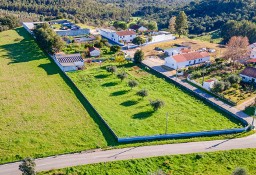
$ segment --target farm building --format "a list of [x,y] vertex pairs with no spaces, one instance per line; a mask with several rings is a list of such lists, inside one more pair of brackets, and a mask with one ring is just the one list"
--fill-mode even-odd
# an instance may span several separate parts
[[190,53],[178,54],[172,55],[165,58],[165,65],[171,68],[176,69],[184,68],[190,66],[203,63],[209,61],[210,61],[210,55],[206,52],[188,52]]
[[84,61],[81,56],[81,54],[74,54],[66,55],[60,54],[56,54],[55,57],[56,60],[58,65],[59,65],[62,70],[66,72],[70,71],[74,71],[80,69],[84,67]]
[[256,83],[256,68],[252,67],[247,67],[240,73],[240,77],[241,77],[243,82],[249,82]]
[[95,47],[90,47],[89,50],[91,58],[92,57],[96,57],[100,56],[101,52],[99,51],[101,50]]

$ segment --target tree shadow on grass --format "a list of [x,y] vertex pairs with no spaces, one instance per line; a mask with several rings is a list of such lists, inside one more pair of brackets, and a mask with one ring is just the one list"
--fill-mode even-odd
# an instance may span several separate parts
[[141,112],[133,115],[133,119],[145,119],[153,115],[154,111],[144,111],[146,112]]
[[55,67],[57,66],[54,66],[52,62],[45,64],[41,64],[37,67],[39,67],[45,70],[47,74],[48,75],[52,75],[60,73],[59,72],[59,70]]
[[102,74],[94,76],[94,77],[98,79],[102,79],[106,78],[110,76],[110,74]]
[[47,57],[44,53],[38,46],[37,44],[29,33],[23,28],[18,28],[14,30],[21,36],[25,38],[24,39],[18,42],[10,44],[7,44],[0,46],[0,48],[5,50],[6,52],[7,50],[7,56],[10,60],[9,64],[19,63],[26,62],[43,59],[47,58]]
[[127,107],[132,106],[138,104],[138,101],[133,100],[129,100],[127,101],[126,101],[120,104],[121,105]]
[[118,91],[111,93],[111,96],[118,96],[126,94],[126,93],[130,91],[126,90],[120,90],[122,91]]
[[110,82],[102,84],[103,87],[109,87],[114,86],[118,84],[117,82]]

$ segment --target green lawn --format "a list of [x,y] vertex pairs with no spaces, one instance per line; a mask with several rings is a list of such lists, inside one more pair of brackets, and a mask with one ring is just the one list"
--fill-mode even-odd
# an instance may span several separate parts
[[[0,122],[0,163],[18,160],[27,156],[39,157],[52,155],[56,154],[72,152],[101,147],[106,147],[108,144],[102,133],[107,133],[104,127],[100,129],[98,120],[90,117],[88,113],[80,102],[77,97],[77,93],[72,90],[56,65],[49,60],[26,31],[22,28],[21,28],[0,33]],[[114,141],[108,138],[109,143]]]
[[[108,73],[105,69],[104,63],[101,68],[97,64],[90,65],[92,66],[87,65],[87,69],[81,71],[69,73],[68,74],[111,127],[119,137],[165,134],[166,118],[166,113],[168,113],[168,125],[169,125],[167,133],[174,133],[209,130],[219,129],[236,128],[241,126],[239,124],[231,121],[223,114],[178,88],[162,79],[151,74],[150,74],[131,63],[119,66],[118,71],[125,71],[128,73],[129,77],[122,82],[118,79],[117,79],[115,74]],[[154,112],[149,104],[149,100],[154,100],[159,99],[165,101],[165,106],[158,111]],[[149,96],[142,99],[136,95],[136,92],[142,89],[147,89],[149,93]],[[130,80],[135,80],[139,82],[139,86],[131,90],[127,85],[128,78]]]
[[192,154],[182,155],[168,156],[148,158],[140,159],[136,159],[124,161],[120,161],[87,165],[68,168],[59,170],[55,170],[46,172],[39,173],[39,175],[51,175],[58,174],[65,175],[82,174],[91,175],[95,174],[99,175],[103,175],[107,174],[116,175],[122,174],[123,175],[143,175],[147,174],[161,170],[165,173],[173,175],[231,175],[234,170],[239,167],[243,168],[251,175],[256,174],[256,164],[255,159],[256,149],[247,149],[245,150],[237,150],[214,152],[210,153]]
[[[220,34],[220,30],[218,30],[211,32],[203,34],[205,35],[199,36],[195,36],[195,38],[193,38],[198,40],[210,42],[218,44],[222,42],[223,38],[221,38]],[[193,36],[192,34],[191,36]]]

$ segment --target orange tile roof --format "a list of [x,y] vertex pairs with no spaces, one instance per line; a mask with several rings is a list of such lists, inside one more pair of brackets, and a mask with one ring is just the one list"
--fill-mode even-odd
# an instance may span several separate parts
[[191,53],[181,54],[180,54],[172,56],[175,61],[176,59],[176,62],[183,62],[197,59],[207,57],[210,55],[206,52],[189,52]]
[[251,59],[246,62],[255,63],[256,63],[256,59]]
[[126,30],[122,30],[124,31],[118,31],[115,33],[119,36],[133,35],[137,34],[135,33],[137,32]]

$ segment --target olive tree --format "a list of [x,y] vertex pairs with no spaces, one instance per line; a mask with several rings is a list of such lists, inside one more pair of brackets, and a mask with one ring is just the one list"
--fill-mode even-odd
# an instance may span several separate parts
[[132,88],[131,89],[137,86],[138,86],[138,82],[134,80],[130,80],[128,83],[128,86]]
[[123,72],[117,74],[117,78],[119,78],[122,82],[126,77],[127,79],[127,73]]
[[109,72],[113,74],[114,73],[117,71],[117,67],[115,66],[109,66],[107,67],[106,68],[107,72]]
[[139,91],[135,94],[143,98],[147,96],[148,96],[148,91],[144,89]]
[[156,111],[164,106],[164,102],[160,100],[153,100],[155,101],[150,101],[150,105],[151,105],[154,111]]

